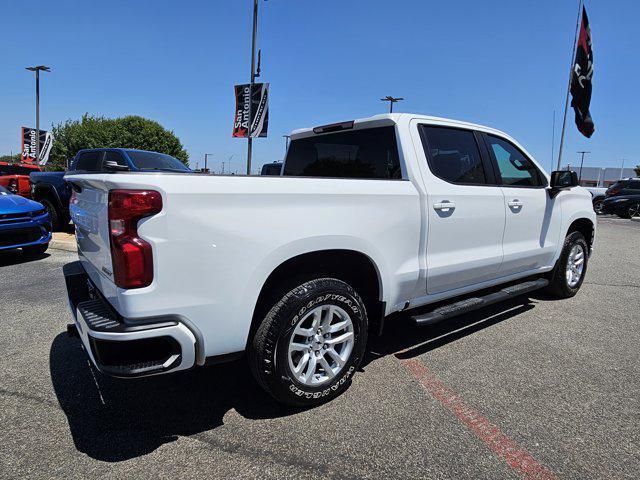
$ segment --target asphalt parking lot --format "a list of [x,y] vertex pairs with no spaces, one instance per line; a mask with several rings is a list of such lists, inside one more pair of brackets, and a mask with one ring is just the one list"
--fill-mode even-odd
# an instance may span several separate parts
[[19,253],[0,254],[0,478],[9,478],[320,478],[637,478],[640,467],[640,222],[610,217],[600,218],[597,245],[582,290],[572,299],[557,302],[539,293],[430,327],[413,328],[401,317],[390,323],[383,337],[372,344],[366,363],[348,391],[330,404],[306,411],[291,410],[277,405],[255,385],[243,361],[155,378],[123,381],[106,377],[92,370],[78,340],[66,336],[65,327],[72,319],[67,311],[62,266],[76,258],[73,253],[56,250],[30,262]]

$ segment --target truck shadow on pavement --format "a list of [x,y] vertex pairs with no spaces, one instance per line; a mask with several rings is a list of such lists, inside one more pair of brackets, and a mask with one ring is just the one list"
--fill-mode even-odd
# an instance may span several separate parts
[[16,250],[10,250],[8,251],[0,251],[0,267],[18,265],[22,264],[36,261],[48,258],[51,254],[45,253],[38,255],[27,255],[20,251]]
[[[79,340],[61,332],[53,341],[50,351],[50,370],[53,386],[59,403],[66,416],[76,448],[94,459],[110,462],[119,462],[150,453],[164,444],[175,440],[180,436],[188,436],[212,430],[222,425],[225,414],[233,408],[244,418],[257,419],[281,417],[298,413],[299,409],[288,408],[277,403],[256,384],[245,361],[241,360],[232,363],[161,376],[128,380],[120,380],[103,375],[92,368]],[[427,327],[414,327],[405,315],[389,320],[381,337],[372,337],[363,366],[390,354],[402,359],[417,356],[534,308],[534,304],[526,297],[491,307]]]

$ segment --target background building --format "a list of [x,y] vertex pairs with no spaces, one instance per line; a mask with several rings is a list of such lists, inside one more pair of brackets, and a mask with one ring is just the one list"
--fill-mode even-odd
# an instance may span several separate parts
[[583,167],[581,171],[579,165],[568,164],[563,167],[563,169],[572,169],[576,171],[579,177],[581,186],[588,186],[592,187],[597,186],[608,187],[617,181],[621,178],[637,177],[637,176],[633,168],[606,167]]

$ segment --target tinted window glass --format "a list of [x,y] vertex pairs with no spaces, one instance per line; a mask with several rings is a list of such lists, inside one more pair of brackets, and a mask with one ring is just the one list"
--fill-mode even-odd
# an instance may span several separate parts
[[127,151],[127,153],[137,168],[141,170],[167,170],[190,171],[181,161],[167,154],[145,151]]
[[128,165],[125,159],[120,153],[113,151],[109,151],[105,152],[104,162],[112,161],[117,163],[119,165],[124,166],[128,166]]
[[540,178],[538,171],[532,161],[525,156],[522,152],[509,142],[500,138],[488,135],[486,137],[496,160],[503,185],[533,187],[541,185]]
[[640,181],[634,180],[635,181],[630,181],[629,184],[628,188],[633,189],[640,189]]
[[75,170],[92,171],[101,171],[101,160],[103,152],[87,152],[81,154],[76,162]]
[[473,132],[466,130],[438,127],[422,126],[423,132],[427,139],[425,148],[428,153],[428,161],[430,168],[435,175],[442,179],[452,183],[469,184],[486,184],[486,177],[479,150]]
[[394,126],[389,126],[320,135],[293,140],[289,147],[284,167],[283,175],[294,176],[310,176],[343,178],[401,179],[401,172]]

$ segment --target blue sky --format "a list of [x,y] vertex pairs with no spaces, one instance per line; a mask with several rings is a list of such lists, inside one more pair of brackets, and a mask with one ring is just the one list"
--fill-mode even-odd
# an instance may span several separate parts
[[[496,127],[513,135],[548,169],[551,156],[552,115],[556,109],[556,142],[559,138],[577,8],[577,1],[462,1],[398,0],[393,2],[354,0],[303,1],[299,0],[261,0],[258,44],[262,51],[262,81],[271,82],[269,138],[254,141],[255,166],[283,158],[284,135],[294,129],[372,115],[387,110],[379,98],[390,95],[406,97],[396,110],[456,118]],[[33,74],[24,70],[26,65],[45,64],[53,68],[41,81],[41,128],[87,113],[112,117],[134,114],[155,119],[178,135],[190,154],[192,167],[210,152],[210,166],[217,170],[232,155],[232,169],[245,169],[246,140],[231,138],[234,107],[233,84],[249,81],[251,0],[205,1],[115,0],[96,2],[30,0],[28,9],[24,2],[3,2],[0,50],[0,153],[19,152],[19,126],[35,124]],[[597,131],[590,140],[577,133],[570,109],[564,159],[575,163],[577,150],[591,150],[586,165],[619,166],[623,157],[627,165],[640,163],[640,96],[637,89],[640,70],[637,36],[640,3],[630,0],[587,2],[594,44],[594,91],[591,108]]]

